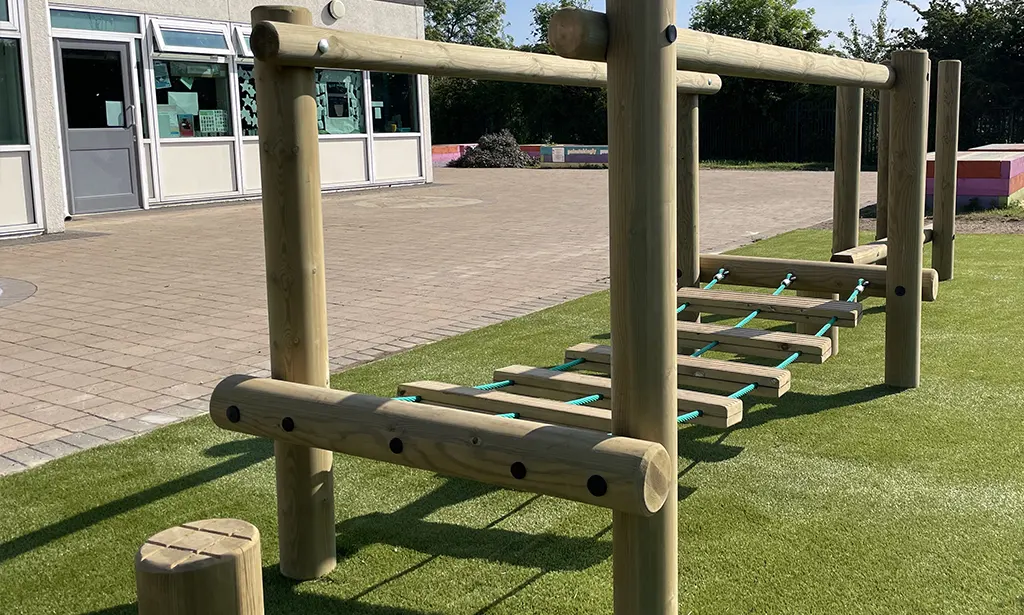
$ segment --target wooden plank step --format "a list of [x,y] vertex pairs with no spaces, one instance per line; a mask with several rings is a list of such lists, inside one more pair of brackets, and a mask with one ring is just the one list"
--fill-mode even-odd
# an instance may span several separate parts
[[[568,405],[564,402],[581,396],[573,394],[565,394],[568,398],[561,401],[541,396],[531,396],[507,392],[507,389],[488,391],[446,383],[430,381],[420,381],[403,384],[399,387],[399,395],[416,395],[427,403],[495,414],[517,413],[521,418],[540,422],[594,430],[606,433],[611,431],[611,411],[605,407]],[[724,420],[718,417],[701,417],[691,422],[718,426]],[[542,389],[538,389],[543,394],[552,392]]]
[[[685,386],[718,390],[732,393],[752,383],[759,385],[749,395],[767,398],[779,398],[790,390],[791,376],[789,371],[770,367],[699,357],[695,358],[687,355],[679,355],[677,359],[679,387]],[[583,358],[586,362],[579,369],[611,374],[611,346],[583,343],[568,349],[565,354],[566,361]]]
[[[512,380],[515,384],[502,390],[512,393],[558,399],[565,401],[596,394],[605,398],[591,405],[609,408],[612,397],[611,378],[518,365],[514,365],[494,371],[494,381]],[[682,414],[698,410],[704,414],[694,423],[723,428],[734,425],[742,419],[743,405],[742,400],[706,393],[683,390],[677,390],[678,412]]]
[[[887,256],[887,240],[884,238],[879,240],[835,253],[831,258],[831,262],[862,264],[879,264],[886,260]],[[926,244],[932,242],[934,234],[932,225],[928,225],[924,227],[923,238],[923,243]]]
[[686,349],[698,349],[712,342],[719,342],[716,351],[752,356],[785,359],[795,352],[802,353],[796,361],[821,364],[830,357],[832,349],[830,338],[802,334],[725,326],[721,325],[677,321],[677,336],[681,354]]
[[688,304],[687,311],[727,315],[745,316],[756,310],[760,310],[762,318],[802,323],[823,323],[833,317],[837,318],[836,326],[853,328],[857,326],[862,312],[862,304],[836,300],[803,296],[780,296],[724,290],[705,290],[697,288],[682,288],[677,291],[677,305]]

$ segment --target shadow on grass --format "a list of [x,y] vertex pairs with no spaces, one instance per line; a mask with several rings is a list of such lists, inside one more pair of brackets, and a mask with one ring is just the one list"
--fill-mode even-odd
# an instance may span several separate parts
[[214,465],[110,502],[100,505],[0,544],[0,563],[4,562],[118,515],[147,505],[241,470],[271,458],[273,454],[273,443],[269,440],[251,438],[232,441],[209,448],[205,452],[208,457],[231,457]]

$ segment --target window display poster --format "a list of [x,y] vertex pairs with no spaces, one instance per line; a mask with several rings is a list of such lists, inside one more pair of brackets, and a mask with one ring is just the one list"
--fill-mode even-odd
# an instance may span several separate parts
[[204,136],[208,136],[216,134],[227,134],[227,116],[225,111],[218,109],[212,110],[199,110],[199,131]]
[[107,127],[120,127],[124,126],[123,109],[123,103],[120,101],[113,101],[105,100],[106,124]]
[[176,114],[195,116],[199,114],[199,109],[198,94],[194,92],[168,92],[168,105],[177,108]]
[[371,105],[373,109],[373,113],[374,119],[382,119],[383,101],[371,101]]
[[187,114],[180,114],[177,116],[178,122],[178,129],[181,137],[194,137],[194,116]]
[[162,62],[154,62],[154,73],[155,89],[167,89],[172,87],[167,64]]
[[158,105],[158,133],[161,138],[176,138],[181,136],[179,131],[177,114],[173,112],[170,105]]

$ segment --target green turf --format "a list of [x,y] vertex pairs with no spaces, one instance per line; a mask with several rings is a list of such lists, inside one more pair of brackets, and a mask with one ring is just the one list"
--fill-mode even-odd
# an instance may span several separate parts
[[[680,613],[1019,613],[1024,607],[1024,480],[1024,425],[1019,419],[1024,397],[1019,358],[1024,352],[1018,311],[1024,291],[1024,236],[960,236],[956,279],[942,285],[938,303],[924,304],[923,387],[898,394],[882,386],[883,316],[877,300],[869,301],[863,327],[842,331],[841,355],[822,366],[793,365],[794,390],[780,401],[752,406],[741,427],[725,433],[698,427],[680,428]],[[0,481],[0,614],[134,613],[133,554],[145,536],[183,521],[219,516],[240,517],[262,529],[268,613],[403,615],[428,613],[565,614],[611,612],[610,512],[585,505],[511,492],[403,468],[341,456],[336,457],[339,568],[326,579],[294,585],[278,577],[271,448],[267,442],[221,432],[203,417],[121,444],[88,451]],[[549,365],[559,362],[562,348],[607,334],[607,295],[602,293],[520,319],[420,348],[338,375],[335,385],[389,396],[398,382],[426,378],[465,383],[488,382],[491,369],[514,363]],[[750,245],[743,254],[820,258],[829,249],[827,231],[801,231]]]

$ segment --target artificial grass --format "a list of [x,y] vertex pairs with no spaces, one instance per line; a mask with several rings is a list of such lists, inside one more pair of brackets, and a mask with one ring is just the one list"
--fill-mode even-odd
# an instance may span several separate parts
[[[1020,263],[1024,236],[959,236],[957,278],[941,286],[938,302],[924,305],[922,388],[898,393],[883,387],[883,317],[878,300],[869,300],[863,326],[841,332],[840,355],[821,366],[795,364],[793,391],[780,400],[750,405],[742,425],[726,432],[696,427],[680,428],[680,611],[687,613],[1018,613],[1024,600],[1023,526],[1018,520],[1024,501],[1024,482],[1020,477],[1024,426],[1016,417],[1024,396],[1018,361],[1024,349],[1017,317],[1024,284]],[[406,615],[430,613],[594,613],[611,611],[610,512],[585,505],[508,491],[386,464],[337,455],[335,468],[339,566],[327,579],[291,584],[278,576],[272,450],[268,442],[223,432],[202,417],[123,443],[88,451],[0,481],[0,614],[97,613],[108,615],[135,613],[132,556],[146,536],[183,521],[220,516],[248,519],[262,530],[267,613]],[[607,335],[607,294],[601,293],[529,316],[433,344],[337,375],[334,386],[390,396],[399,382],[426,378],[463,383],[489,382],[491,369],[514,363],[545,365],[558,363],[566,346]],[[759,242],[739,251],[750,255],[820,258],[828,251],[829,232],[809,230]]]

